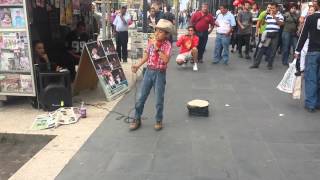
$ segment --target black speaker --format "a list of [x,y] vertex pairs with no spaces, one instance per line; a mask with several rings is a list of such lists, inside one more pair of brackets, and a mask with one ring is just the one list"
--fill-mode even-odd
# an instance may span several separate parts
[[38,75],[39,91],[38,89],[39,102],[40,106],[46,111],[53,111],[61,107],[71,107],[72,105],[71,83],[70,79],[70,75],[69,71],[66,71],[62,72],[39,72]]

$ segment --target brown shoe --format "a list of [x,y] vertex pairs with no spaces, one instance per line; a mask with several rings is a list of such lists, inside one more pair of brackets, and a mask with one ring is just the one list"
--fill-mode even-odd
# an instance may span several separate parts
[[163,127],[162,121],[157,121],[154,127],[155,130],[158,131],[162,129]]
[[134,119],[130,124],[129,127],[130,131],[133,131],[138,129],[139,127],[140,129],[141,124],[141,120]]

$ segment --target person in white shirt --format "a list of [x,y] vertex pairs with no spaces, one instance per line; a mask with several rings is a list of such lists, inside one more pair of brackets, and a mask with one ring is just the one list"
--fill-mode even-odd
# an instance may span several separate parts
[[230,12],[228,10],[226,5],[221,5],[219,9],[221,13],[216,17],[215,25],[217,26],[217,37],[216,37],[214,53],[213,64],[217,64],[222,60],[225,65],[227,65],[229,60],[229,46],[233,29],[236,25],[236,23],[234,15]]
[[126,13],[127,9],[125,6],[123,6],[120,11],[120,13],[116,16],[114,21],[113,24],[115,26],[114,31],[116,38],[116,49],[120,60],[122,57],[123,62],[127,62],[128,52],[127,48],[128,40],[128,27],[131,21],[131,17],[130,15]]

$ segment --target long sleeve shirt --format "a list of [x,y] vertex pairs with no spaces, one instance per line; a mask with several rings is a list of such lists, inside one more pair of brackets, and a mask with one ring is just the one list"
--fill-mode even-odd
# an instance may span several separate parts
[[298,41],[298,43],[296,49],[296,53],[300,53],[305,43],[309,36],[309,43],[308,52],[320,51],[320,35],[319,37],[320,31],[320,12],[317,12],[312,15],[308,16],[305,21],[302,32]]

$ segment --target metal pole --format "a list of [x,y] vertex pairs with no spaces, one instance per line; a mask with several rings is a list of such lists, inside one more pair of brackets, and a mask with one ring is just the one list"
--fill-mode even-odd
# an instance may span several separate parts
[[111,28],[110,24],[113,22],[110,22],[111,16],[111,6],[112,0],[109,0],[107,4],[107,26],[106,24],[107,28],[106,27],[107,31],[106,29],[107,33],[107,39],[110,39],[111,37]]
[[147,17],[147,13],[148,9],[147,10],[148,2],[147,0],[143,0],[143,33],[147,33],[148,28],[148,24],[147,21],[148,21]]
[[175,27],[176,25],[176,29],[178,32],[179,22],[179,17],[180,5],[179,0],[175,0],[175,18],[176,22]]
[[106,40],[106,0],[102,0],[102,4],[101,8],[102,14],[102,40]]

